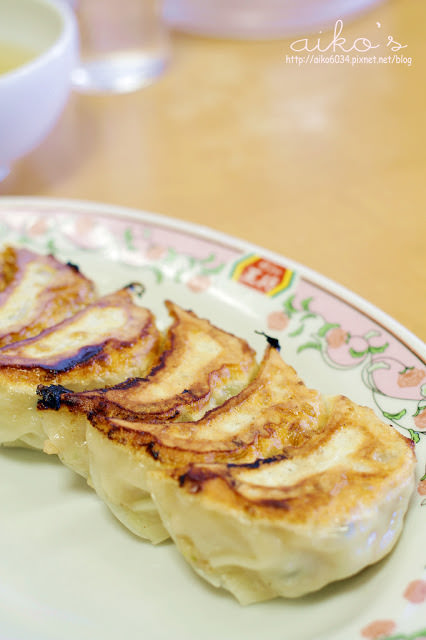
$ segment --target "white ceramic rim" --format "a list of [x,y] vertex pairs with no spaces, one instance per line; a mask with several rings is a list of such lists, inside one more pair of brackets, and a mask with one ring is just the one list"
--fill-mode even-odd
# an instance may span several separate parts
[[197,235],[228,247],[236,247],[245,253],[258,252],[273,261],[284,262],[290,268],[296,271],[306,280],[329,292],[353,306],[374,320],[393,335],[426,363],[426,345],[421,339],[391,316],[348,288],[321,274],[313,269],[277,253],[255,244],[200,224],[189,222],[158,213],[150,212],[140,209],[96,201],[81,199],[56,198],[24,196],[0,196],[0,207],[14,206],[59,208],[64,209],[70,206],[74,209],[89,210],[103,215],[124,217],[141,218],[153,224],[166,226],[177,231],[184,231],[190,235]]

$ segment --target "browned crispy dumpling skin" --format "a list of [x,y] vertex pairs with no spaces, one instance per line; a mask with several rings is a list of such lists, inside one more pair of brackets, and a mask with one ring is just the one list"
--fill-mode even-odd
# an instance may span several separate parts
[[96,413],[90,414],[90,422],[112,442],[116,442],[129,448],[137,456],[141,454],[144,458],[146,449],[150,458],[173,467],[192,462],[218,462],[243,461],[247,463],[277,455],[282,455],[284,445],[298,447],[305,441],[310,442],[314,433],[320,432],[327,417],[326,405],[320,393],[305,386],[293,368],[284,362],[276,349],[268,347],[256,376],[240,393],[208,412],[197,421],[150,421],[150,414],[142,414],[138,420],[131,421]]
[[296,597],[317,589],[328,583],[351,575],[381,558],[390,551],[398,538],[414,483],[415,459],[411,442],[377,418],[372,410],[359,406],[342,396],[323,398],[319,392],[306,387],[293,369],[282,360],[276,349],[268,348],[256,378],[242,391],[195,422],[150,422],[146,416],[137,422],[92,413],[87,431],[91,480],[99,495],[131,530],[158,543],[169,532],[183,554],[197,572],[213,584],[228,589],[243,603],[281,596]]
[[275,347],[268,346],[260,367],[256,366],[254,353],[246,343],[168,301],[173,321],[164,342],[159,360],[147,377],[130,377],[121,384],[77,393],[58,386],[39,388],[39,409],[61,421],[61,432],[55,426],[49,434],[49,448],[64,440],[62,460],[85,476],[115,515],[133,532],[156,543],[171,535],[184,556],[197,572],[213,585],[229,590],[242,604],[281,596],[294,598],[318,589],[332,581],[348,577],[386,555],[396,543],[414,485],[415,458],[411,442],[379,420],[372,410],[357,405],[343,396],[323,397],[320,392],[306,387],[293,368],[286,364]]
[[26,249],[6,247],[0,255],[0,347],[31,337],[71,316],[96,298],[94,283],[83,275],[75,265],[61,263],[50,255],[40,255]]
[[259,457],[252,462],[191,463],[175,468],[158,465],[146,474],[146,482],[164,524],[184,556],[198,574],[215,586],[227,589],[242,603],[246,604],[280,596],[297,597],[319,589],[330,582],[349,577],[388,554],[398,540],[414,485],[415,459],[412,442],[378,419],[372,410],[359,406],[342,396],[327,399],[327,417],[318,432],[313,431],[311,438],[301,440],[297,446],[283,442],[281,454],[266,458]]
[[53,384],[54,393],[58,386],[78,390],[91,388],[124,379],[128,374],[146,374],[158,360],[160,337],[152,312],[134,303],[131,286],[99,299],[65,320],[43,331],[36,336],[17,342],[0,350],[0,405],[3,418],[0,428],[0,439],[1,443],[25,445],[44,449],[50,453],[57,453],[61,456],[72,441],[72,454],[78,467],[87,467],[84,428],[82,432],[77,419],[65,425],[56,412],[37,412],[36,390],[40,384],[48,391]]
[[[194,420],[201,417],[211,408],[223,404],[228,398],[237,394],[249,384],[257,369],[255,353],[244,340],[238,338],[168,301],[168,307],[174,321],[167,332],[160,361],[146,378],[132,378],[120,385],[81,393],[72,393],[62,388],[40,388],[39,409],[55,409],[63,426],[60,432],[70,434],[60,454],[64,462],[84,475],[89,475],[90,483],[101,491],[102,482],[98,482],[96,463],[85,469],[81,466],[81,457],[75,453],[81,449],[81,445],[73,445],[72,440],[78,443],[86,440],[85,428],[90,426],[89,419],[93,416],[125,416],[129,421],[148,420],[157,423]],[[145,502],[143,487],[142,496],[132,501],[131,509],[119,498],[105,499],[113,510],[132,530],[155,541],[162,539],[167,536],[150,501]],[[112,461],[105,466],[110,492],[120,493],[123,486],[129,487],[129,492],[139,496],[139,489],[132,490],[132,479],[124,475],[119,477],[119,465]],[[57,439],[53,430],[49,435],[53,447]],[[53,411],[44,411],[45,415],[50,416]],[[118,452],[113,448],[112,457]]]
[[166,304],[173,319],[173,323],[168,331],[159,363],[145,379],[130,379],[113,387],[76,394],[62,394],[60,398],[61,407],[67,407],[71,412],[96,413],[136,420],[143,416],[154,421],[170,420],[195,420],[211,408],[219,405],[246,386],[256,371],[255,351],[245,341],[212,325],[209,321],[200,318],[190,311],[186,311],[168,300]]
[[138,421],[130,421],[94,413],[90,414],[86,435],[88,443],[91,481],[99,496],[104,500],[119,519],[135,533],[157,543],[169,535],[161,523],[148,491],[146,475],[149,470],[159,467],[175,468],[193,462],[233,461],[251,463],[260,458],[281,455],[284,441],[288,446],[297,446],[321,427],[325,406],[319,393],[305,387],[294,370],[283,362],[275,349],[268,348],[255,378],[240,393],[208,412],[197,421],[150,421],[150,415],[141,415]]

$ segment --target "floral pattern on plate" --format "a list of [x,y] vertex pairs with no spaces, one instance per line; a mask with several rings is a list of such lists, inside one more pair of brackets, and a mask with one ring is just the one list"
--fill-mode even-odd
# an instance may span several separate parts
[[297,293],[286,298],[282,304],[282,310],[270,312],[267,317],[267,324],[270,329],[276,331],[286,331],[288,337],[298,341],[297,353],[307,349],[315,351],[319,354],[327,366],[340,370],[357,369],[362,382],[370,391],[375,405],[384,419],[399,427],[417,444],[422,433],[426,432],[426,366],[416,355],[406,349],[381,327],[370,321],[360,318],[357,310],[342,307],[338,313],[333,314],[328,294],[322,291],[318,292],[311,283],[301,282]]
[[[108,264],[107,274],[97,270],[99,278],[112,278],[122,265],[124,274],[137,273],[154,297],[162,297],[162,288],[193,305],[222,314],[226,323],[232,321],[231,306],[236,303],[236,313],[251,315],[245,326],[257,333],[266,333],[280,341],[293,364],[309,375],[312,369],[313,382],[324,379],[333,388],[341,384],[360,401],[368,404],[415,443],[418,459],[417,488],[409,514],[408,531],[387,565],[357,577],[344,588],[332,586],[326,595],[316,595],[302,604],[289,602],[264,604],[266,620],[275,621],[268,634],[280,640],[341,640],[426,640],[425,519],[426,507],[426,369],[424,351],[419,341],[406,335],[396,323],[383,319],[371,304],[359,305],[356,297],[300,265],[232,238],[159,216],[88,203],[0,198],[0,236],[2,243],[17,243],[39,251],[56,253],[60,258],[81,260],[97,266]],[[250,622],[244,637],[257,637],[264,623],[249,612]],[[214,629],[223,619],[218,613],[203,632],[208,635],[226,637]],[[328,622],[344,608],[347,612],[342,622]],[[346,596],[345,588],[361,599],[359,603]],[[219,599],[214,601],[219,608],[228,604]],[[207,608],[201,616],[201,625],[209,614]],[[201,597],[214,597],[204,590]]]

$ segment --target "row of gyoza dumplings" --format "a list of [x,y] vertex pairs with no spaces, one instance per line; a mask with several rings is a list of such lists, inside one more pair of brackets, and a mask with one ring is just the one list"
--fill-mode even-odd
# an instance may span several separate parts
[[[0,408],[3,417],[0,435],[2,443],[30,445],[58,455],[67,466],[84,476],[119,519],[136,534],[157,543],[170,535],[193,568],[211,583],[229,589],[243,604],[281,595],[295,597],[356,572],[389,552],[398,538],[413,486],[414,455],[409,442],[365,407],[360,407],[344,397],[323,398],[318,391],[308,389],[275,348],[269,345],[259,366],[248,343],[170,302],[166,302],[172,321],[164,336],[156,328],[153,313],[134,302],[135,284],[99,299],[92,284],[72,265],[63,265],[51,257],[38,256],[27,251],[8,249],[15,257],[15,267],[0,296],[0,320],[21,318],[23,329],[2,323],[3,347],[0,351]],[[60,276],[65,304],[60,305],[65,318],[55,318],[40,330],[45,313],[57,293]],[[39,324],[18,313],[23,299]],[[1,312],[4,308],[15,309],[15,315]]]

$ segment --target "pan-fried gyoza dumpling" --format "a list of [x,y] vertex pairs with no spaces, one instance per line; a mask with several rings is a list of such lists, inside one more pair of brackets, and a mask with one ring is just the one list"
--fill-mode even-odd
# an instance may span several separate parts
[[[219,405],[245,387],[254,374],[256,368],[255,353],[245,341],[212,325],[208,320],[203,319],[167,300],[166,305],[174,321],[168,331],[159,363],[146,378],[131,378],[115,386],[76,394],[59,392],[58,399],[61,407],[87,414],[95,412],[137,421],[143,415],[153,421],[169,419],[178,420],[196,420],[212,407]],[[44,397],[39,406],[49,406]]]
[[7,247],[0,253],[0,348],[17,341],[34,336],[68,317],[95,300],[95,288],[93,282],[81,274],[76,266],[71,264],[63,264],[50,255],[40,255],[26,249],[18,249]]
[[[72,439],[75,435],[75,423],[79,424],[79,441],[83,440],[84,424],[90,426],[88,416],[125,416],[129,421],[146,420],[161,423],[196,419],[205,414],[210,408],[221,404],[247,386],[257,370],[255,353],[245,341],[214,326],[206,320],[199,318],[194,314],[168,301],[167,305],[174,320],[167,334],[163,352],[159,363],[146,378],[131,378],[118,386],[80,393],[71,393],[61,387],[48,386],[39,388],[39,408],[58,410],[53,420],[62,424],[61,438],[73,453]],[[163,526],[159,527],[160,533],[146,532],[146,521],[152,519],[154,528],[159,524],[157,514],[151,515],[152,503],[145,509],[146,503],[144,499],[135,498],[139,505],[132,501],[132,508],[113,499],[108,501],[117,514],[122,510],[122,520],[135,519],[135,524],[131,529],[157,541],[166,536]],[[110,479],[111,491],[117,481],[117,494],[123,486],[128,487],[131,494],[137,494],[133,487],[132,478],[125,475],[121,475],[111,462],[106,472]],[[60,458],[73,469],[75,454],[69,455],[63,447]],[[90,482],[102,491],[101,484],[97,480],[97,471],[95,467],[90,470]],[[49,440],[55,445],[57,437],[52,429]],[[132,513],[141,509],[146,511],[139,516]],[[65,435],[68,431],[71,437],[65,442]],[[45,417],[54,412],[45,410]]]
[[[98,493],[124,523],[135,532],[157,541],[169,532],[184,556],[199,574],[215,585],[229,589],[243,604],[278,596],[296,597],[315,590],[332,581],[348,577],[381,558],[390,551],[398,538],[414,483],[414,457],[412,443],[391,427],[381,422],[370,409],[359,406],[342,396],[323,398],[319,392],[307,388],[290,366],[286,365],[276,350],[269,347],[256,377],[248,387],[195,422],[137,422],[93,414],[87,436],[92,481]],[[152,497],[161,521],[151,503]]]
[[49,452],[72,457],[73,467],[83,473],[87,472],[84,423],[82,429],[77,416],[64,426],[57,413],[37,411],[36,388],[41,384],[55,383],[77,391],[123,380],[129,374],[145,374],[157,360],[160,337],[151,312],[133,302],[131,285],[119,291],[101,298],[60,323],[42,331],[39,335],[15,343],[0,350],[0,442],[42,448]]
[[[398,539],[413,488],[415,459],[412,443],[390,426],[382,423],[369,408],[358,406],[344,396],[327,399],[327,412],[309,438],[303,438],[296,444],[282,440],[281,452],[268,458],[258,457],[249,463],[230,461],[203,463],[196,461],[174,468],[159,465],[147,473],[146,482],[163,522],[182,554],[199,575],[215,586],[227,589],[243,604],[278,597],[297,597],[316,590],[331,582],[351,576],[388,554]],[[271,425],[271,438],[278,427]],[[301,416],[306,411],[301,404]]]
[[284,363],[275,350],[269,348],[254,380],[237,395],[230,398],[220,406],[211,410],[196,422],[165,421],[149,422],[149,416],[141,416],[138,422],[92,413],[89,417],[90,422],[86,433],[89,456],[91,484],[117,517],[136,534],[156,542],[168,537],[149,494],[145,475],[150,470],[164,467],[171,468],[180,467],[190,462],[243,461],[250,463],[258,459],[280,454],[284,442],[295,445],[310,438],[322,423],[325,408],[319,393],[308,389],[300,383],[295,371]]

